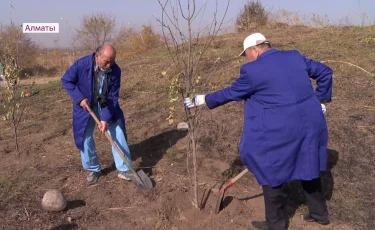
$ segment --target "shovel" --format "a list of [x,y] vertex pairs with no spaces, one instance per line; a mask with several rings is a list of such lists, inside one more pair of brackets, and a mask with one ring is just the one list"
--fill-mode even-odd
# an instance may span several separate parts
[[229,181],[221,188],[219,192],[219,196],[217,202],[215,212],[217,215],[220,212],[221,204],[223,200],[225,191],[234,184],[234,183],[248,172],[248,169],[246,168],[239,174],[235,177]]
[[[118,147],[114,142],[107,131],[106,133],[105,131],[105,135],[111,144],[122,159],[126,165],[131,171],[135,177],[131,177],[132,182],[136,185],[139,190],[143,192],[152,189],[153,187],[152,181],[150,179],[145,173],[142,169],[137,172],[132,168],[129,162],[122,153],[120,149]],[[90,107],[87,107],[88,112],[89,112],[98,125],[102,125],[101,124],[99,120],[93,111],[92,111]]]

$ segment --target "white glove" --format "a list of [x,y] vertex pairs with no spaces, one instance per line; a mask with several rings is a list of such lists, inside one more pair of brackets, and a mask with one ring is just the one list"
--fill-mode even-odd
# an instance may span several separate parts
[[198,95],[192,98],[193,99],[187,98],[184,99],[184,104],[186,108],[191,108],[202,105],[206,104],[205,99],[205,95]]
[[324,104],[321,104],[323,114],[327,113],[326,112],[326,108]]

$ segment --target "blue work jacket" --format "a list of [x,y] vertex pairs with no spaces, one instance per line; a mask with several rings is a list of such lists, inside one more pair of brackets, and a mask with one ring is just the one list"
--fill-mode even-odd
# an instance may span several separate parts
[[[244,125],[240,142],[239,149],[242,161],[255,176],[260,185],[276,186],[292,180],[309,180],[319,177],[319,172],[327,169],[327,151],[328,133],[326,120],[321,108],[321,102],[331,100],[332,92],[332,70],[328,66],[305,57],[295,50],[287,51],[282,51],[275,49],[270,49],[260,55],[258,59],[241,66],[239,78],[228,87],[206,95],[206,104],[211,109],[225,104],[232,101],[244,101]],[[316,80],[317,87],[315,91],[310,79]]]
[[[83,146],[83,136],[90,116],[89,112],[83,109],[79,104],[82,99],[87,98],[92,109],[94,100],[93,95],[93,84],[94,58],[94,53],[83,57],[74,62],[72,66],[65,72],[61,79],[62,85],[73,100],[73,130],[75,143],[78,149],[82,150]],[[100,120],[108,122],[117,122],[126,134],[124,114],[118,102],[121,79],[121,70],[115,62],[111,67],[112,71],[107,74],[108,84],[108,89],[107,106],[101,109]]]

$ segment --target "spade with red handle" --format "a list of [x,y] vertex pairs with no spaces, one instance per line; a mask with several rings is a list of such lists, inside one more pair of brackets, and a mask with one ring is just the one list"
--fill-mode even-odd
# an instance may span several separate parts
[[235,177],[233,178],[224,185],[219,191],[219,195],[216,206],[215,213],[218,214],[220,212],[221,206],[224,196],[225,191],[234,184],[234,183],[248,172],[248,169],[246,168],[239,174]]

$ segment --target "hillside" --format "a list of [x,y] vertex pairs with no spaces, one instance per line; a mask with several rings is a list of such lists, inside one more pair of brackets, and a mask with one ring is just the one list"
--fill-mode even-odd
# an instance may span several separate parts
[[[168,53],[164,48],[159,48],[142,55],[118,62],[123,71],[121,98],[120,102],[125,113],[130,146],[136,165],[146,171],[156,183],[154,192],[145,196],[132,184],[120,181],[112,166],[112,155],[106,138],[95,131],[100,161],[106,173],[95,186],[85,186],[86,173],[82,169],[79,153],[74,145],[71,124],[71,100],[55,77],[48,83],[38,84],[39,94],[29,98],[28,111],[20,131],[21,155],[18,159],[15,154],[11,129],[1,120],[0,151],[0,229],[146,229],[249,229],[253,220],[263,220],[264,210],[262,191],[251,173],[247,174],[226,192],[226,206],[217,216],[214,212],[218,193],[210,189],[218,186],[241,171],[243,166],[239,159],[237,148],[243,124],[243,107],[241,102],[231,103],[211,111],[205,108],[199,109],[199,170],[200,197],[205,195],[203,211],[195,210],[191,204],[192,195],[186,165],[186,133],[174,131],[177,123],[186,120],[181,100],[172,104],[168,100],[169,79],[176,73]],[[306,209],[298,182],[291,183],[290,211],[292,216],[290,229],[375,229],[375,214],[373,210],[375,203],[375,147],[374,143],[375,125],[375,79],[355,67],[337,63],[328,63],[334,70],[333,101],[327,105],[327,118],[329,130],[329,171],[323,174],[323,185],[328,199],[329,211],[332,224],[326,227],[304,222],[298,216]],[[346,61],[357,65],[375,74],[375,41],[364,42],[363,39],[375,37],[375,27],[330,27],[319,29],[297,26],[293,27],[281,26],[270,28],[266,27],[257,29],[272,41],[274,47],[282,50],[295,49],[306,55],[320,61],[333,60]],[[207,93],[226,86],[238,77],[240,67],[247,60],[236,57],[242,51],[242,41],[248,34],[227,34],[219,37],[203,58],[201,73],[202,80],[197,89],[197,93]],[[47,213],[40,208],[40,201],[47,189],[60,189],[71,203],[68,210],[60,213]],[[168,124],[169,109],[175,105],[174,124]]]

